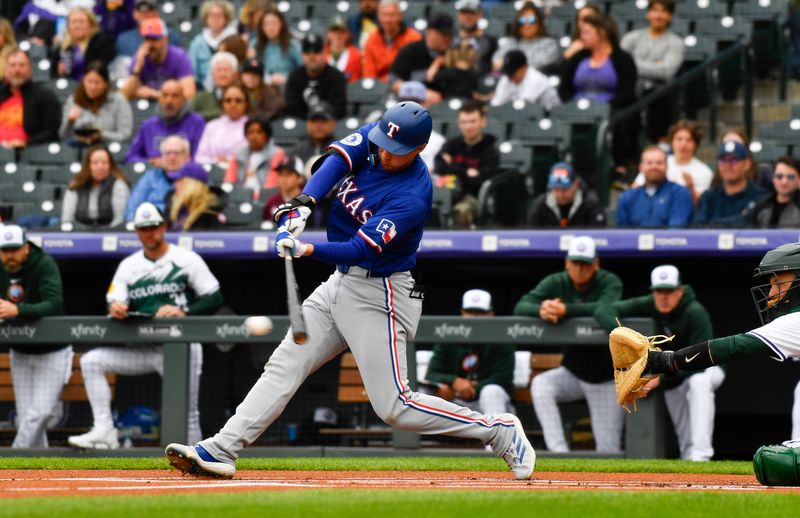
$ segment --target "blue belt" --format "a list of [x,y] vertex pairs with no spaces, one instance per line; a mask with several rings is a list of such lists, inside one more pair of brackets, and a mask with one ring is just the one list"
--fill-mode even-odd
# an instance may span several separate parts
[[376,272],[365,269],[360,267],[354,266],[337,265],[336,268],[341,274],[357,275],[361,277],[368,278],[382,278],[389,277],[394,273],[388,273]]

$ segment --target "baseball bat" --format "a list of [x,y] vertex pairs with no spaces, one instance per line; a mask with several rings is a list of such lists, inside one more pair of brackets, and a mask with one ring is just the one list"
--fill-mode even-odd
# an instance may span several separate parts
[[299,291],[294,272],[292,257],[287,254],[285,258],[285,268],[287,289],[289,317],[295,343],[301,345],[305,343],[307,339],[306,327],[304,317],[301,309]]

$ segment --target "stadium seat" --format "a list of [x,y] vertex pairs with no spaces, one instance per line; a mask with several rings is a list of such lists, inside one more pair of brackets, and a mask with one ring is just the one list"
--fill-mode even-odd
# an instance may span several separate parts
[[598,154],[598,137],[600,133],[601,125],[608,122],[610,115],[610,109],[607,104],[592,102],[582,99],[570,103],[554,107],[551,114],[554,121],[562,121],[570,126],[570,138],[571,162],[576,171],[583,177],[592,177],[597,171],[600,158]]
[[493,226],[512,227],[517,226],[524,220],[528,199],[525,175],[513,171],[499,174],[485,181],[480,188],[478,199],[478,223],[483,226]]
[[511,137],[519,140],[523,146],[529,147],[532,152],[532,162],[531,167],[533,178],[533,192],[541,192],[545,190],[550,167],[561,159],[570,139],[570,128],[568,124],[546,118],[534,123],[520,126],[518,132]]
[[60,78],[55,80],[53,84],[56,95],[60,103],[63,105],[69,96],[72,95],[78,83],[73,80],[65,78]]
[[224,212],[226,218],[227,224],[232,226],[253,227],[261,223],[262,219],[263,204],[249,200],[243,200],[245,201],[229,202]]
[[78,149],[62,143],[51,143],[25,147],[21,154],[21,161],[25,163],[34,164],[67,165],[78,160]]
[[55,166],[44,166],[29,164],[22,166],[29,169],[36,181],[50,184],[66,186],[80,170],[81,166],[79,162],[72,162],[72,164]]
[[308,19],[310,14],[310,3],[300,0],[295,0],[289,1],[283,0],[277,3],[278,10],[282,13],[289,23],[291,25],[292,25],[301,20]]
[[385,109],[384,105],[389,95],[389,88],[386,83],[372,79],[362,79],[362,80],[347,84],[348,115],[364,118],[375,106],[380,105],[381,109]]
[[16,153],[14,149],[7,148],[0,145],[0,164],[5,164],[11,162],[16,162]]
[[311,4],[311,9],[310,16],[318,19],[330,21],[333,17],[338,16],[342,17],[346,21],[348,17],[358,12],[359,8],[359,4],[357,0],[332,0],[328,2],[322,2],[318,1]]
[[170,0],[160,4],[161,8],[161,17],[165,23],[171,26],[178,26],[182,21],[192,20],[192,6],[188,3],[182,0]]
[[754,140],[750,143],[749,148],[754,160],[759,164],[765,164],[771,167],[778,158],[789,154],[788,146],[779,144],[770,140]]
[[734,2],[732,12],[736,17],[752,24],[752,32],[751,45],[753,50],[755,74],[759,77],[766,77],[771,70],[783,63],[786,58],[787,46],[783,32],[789,10],[786,0],[771,0],[769,2],[759,1]]
[[130,141],[113,141],[107,143],[107,147],[113,158],[118,165],[122,164],[124,161],[130,146]]
[[453,190],[445,187],[433,187],[432,208],[426,227],[441,228],[451,228]]
[[498,147],[500,156],[500,168],[506,170],[512,170],[519,173],[530,174],[532,165],[532,147],[523,145],[520,141],[506,141],[498,143]]
[[226,170],[218,165],[216,164],[207,164],[203,167],[209,172],[209,184],[213,186],[220,186],[223,182]]
[[50,70],[51,64],[49,60],[45,57],[37,60],[31,60],[32,68],[32,81],[39,83],[50,83],[51,79],[51,74]]
[[699,27],[705,24],[707,20],[719,20],[727,14],[727,5],[719,0],[690,0],[679,3],[676,7],[676,12],[684,19],[695,21],[695,31]]
[[[433,120],[433,129],[444,135],[454,135],[458,134],[457,126],[458,116],[458,110],[461,105],[460,100],[448,100],[433,105],[428,108]],[[456,128],[454,133],[452,128]]]
[[295,144],[297,140],[306,136],[306,125],[304,120],[292,117],[283,117],[272,122],[273,135],[272,136],[278,146],[288,148]]
[[490,106],[487,110],[487,119],[490,121],[496,121],[506,125],[506,131],[503,133],[509,138],[517,132],[516,126],[530,125],[544,118],[544,110],[540,105],[527,103],[523,101],[520,100],[495,107]]
[[431,7],[429,12],[429,3],[416,0],[401,0],[399,3],[406,22],[411,24],[414,20],[423,19],[427,19],[430,11],[430,14],[442,12],[447,12],[448,14],[452,14],[452,10],[444,9],[440,9],[436,7]]
[[134,129],[138,130],[143,122],[145,120],[152,116],[157,114],[158,108],[158,101],[156,100],[139,99],[131,101],[131,106],[133,117]]
[[787,151],[793,153],[795,148],[800,141],[800,118],[795,118],[788,121],[784,121],[760,124],[755,135],[761,141],[769,140],[780,146],[787,146]]

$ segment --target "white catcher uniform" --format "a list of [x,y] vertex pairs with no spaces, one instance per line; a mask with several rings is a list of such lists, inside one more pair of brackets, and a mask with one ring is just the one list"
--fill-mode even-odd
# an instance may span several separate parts
[[[190,303],[197,298],[212,294],[219,290],[219,283],[201,257],[195,253],[170,244],[167,252],[155,262],[147,258],[141,250],[126,258],[120,263],[107,294],[107,302],[120,301],[129,305],[129,310],[151,315],[161,306],[167,304],[174,305],[186,310]],[[137,375],[155,372],[163,375],[163,345],[149,345],[95,348],[81,357],[81,368],[94,420],[93,430],[109,431],[114,429],[111,411],[111,393],[105,374],[111,372],[123,375]],[[199,421],[198,394],[199,390],[199,380],[202,369],[202,348],[200,343],[192,343],[190,359],[189,410],[188,421],[189,441],[199,441],[202,437]]]

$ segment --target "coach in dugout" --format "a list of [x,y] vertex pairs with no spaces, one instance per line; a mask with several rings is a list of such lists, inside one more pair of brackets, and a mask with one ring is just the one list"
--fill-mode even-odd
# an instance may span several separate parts
[[[557,403],[586,400],[589,408],[592,429],[598,453],[619,452],[624,421],[623,409],[617,404],[610,351],[605,347],[587,346],[569,346],[564,349],[562,366],[534,377],[531,386],[533,406],[544,433],[545,443],[549,451],[564,452],[569,451]],[[572,238],[565,262],[565,271],[548,275],[518,302],[514,311],[514,315],[537,317],[556,326],[563,318],[592,315],[599,305],[618,301],[622,294],[622,282],[618,276],[600,268],[594,241],[590,236]]]
[[[63,314],[63,293],[61,277],[55,261],[38,246],[28,241],[22,228],[17,225],[0,225],[0,256],[3,266],[0,270],[0,323],[4,320],[29,319]],[[17,433],[12,444],[13,448],[48,448],[46,430],[47,421],[53,413],[64,385],[70,377],[73,353],[71,345],[40,345],[21,348],[12,344],[10,351],[10,361],[18,422]]]
[[[609,332],[617,326],[617,318],[623,321],[627,317],[652,317],[656,323],[656,333],[674,337],[673,341],[659,345],[663,349],[676,350],[714,338],[710,317],[706,309],[697,299],[691,286],[682,283],[678,269],[671,265],[660,265],[651,272],[651,294],[623,300],[598,307],[593,314],[597,322]],[[673,422],[682,460],[707,461],[713,456],[712,442],[715,411],[715,392],[724,380],[725,374],[720,366],[712,366],[702,371],[686,372],[660,377],[657,386],[663,389],[667,408]]]
[[[133,221],[137,236],[143,248],[124,259],[119,265],[106,295],[110,318],[122,320],[135,316],[148,318],[177,317],[214,314],[223,304],[219,283],[201,257],[196,253],[171,244],[165,240],[167,224],[162,212],[153,204],[145,202],[136,209]],[[122,375],[137,375],[155,372],[163,375],[163,344],[140,344],[135,346],[94,348],[81,357],[81,370],[93,416],[93,426],[88,433],[67,438],[69,445],[80,449],[115,449],[119,446],[118,433],[112,420],[110,387],[105,375],[111,372]],[[187,419],[188,441],[191,445],[202,439],[198,406],[199,380],[202,367],[202,348],[200,343],[190,343],[189,412]]]

